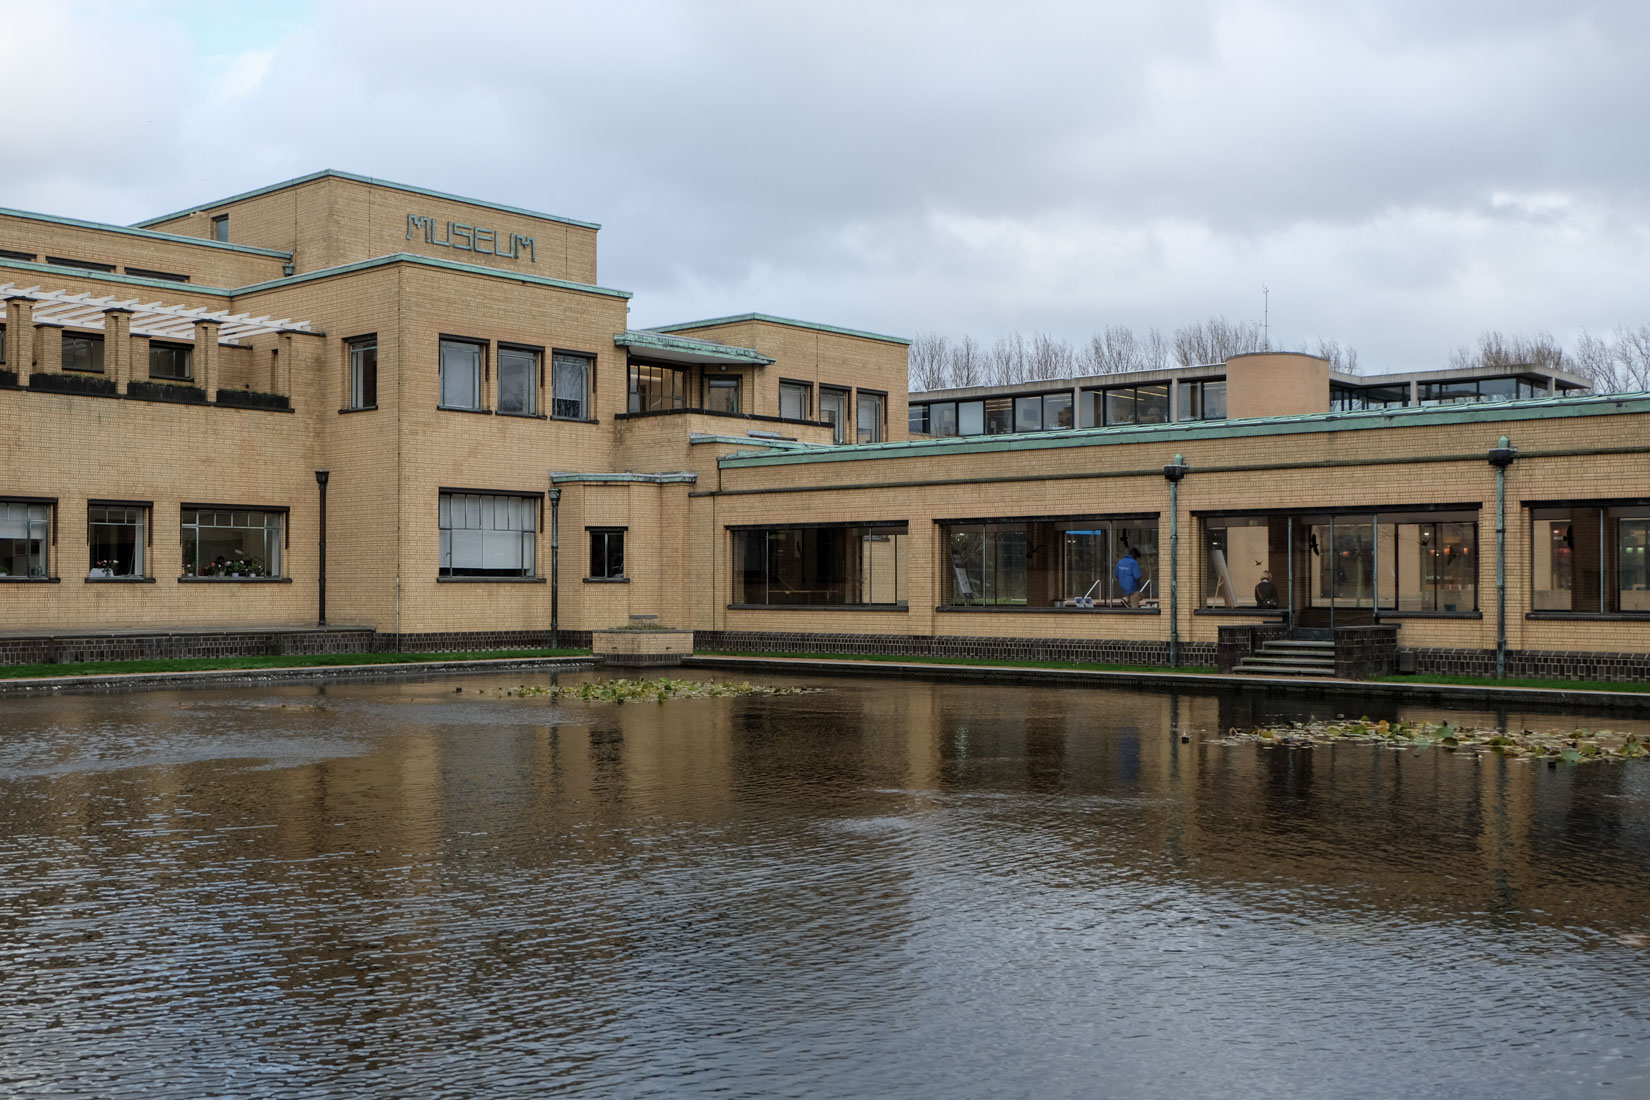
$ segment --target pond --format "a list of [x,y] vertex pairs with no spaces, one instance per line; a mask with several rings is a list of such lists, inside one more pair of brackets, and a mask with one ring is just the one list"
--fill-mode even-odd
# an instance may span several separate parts
[[[1216,742],[1232,725],[1346,709],[1345,705],[1127,691],[820,678],[766,679],[820,689],[806,694],[616,704],[506,693],[521,675],[0,699],[0,1094],[38,1096],[716,1096],[1521,1097],[1650,1094],[1650,760],[1548,767],[1494,756],[1347,744],[1302,749]],[[1643,730],[1628,720],[1461,713],[1455,721]]]

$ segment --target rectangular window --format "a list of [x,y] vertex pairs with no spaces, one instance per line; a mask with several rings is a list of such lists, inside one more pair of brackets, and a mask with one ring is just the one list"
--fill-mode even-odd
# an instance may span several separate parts
[[856,441],[861,444],[882,442],[885,435],[885,396],[879,393],[860,391],[858,395],[856,413]]
[[90,503],[88,509],[89,579],[145,578],[148,520],[148,506],[133,504],[102,504]]
[[556,351],[553,356],[552,401],[552,416],[557,419],[590,420],[592,363],[591,357]]
[[102,373],[104,369],[104,337],[100,335],[64,332],[62,336],[62,370],[67,371],[80,371]]
[[151,341],[149,349],[149,378],[186,381],[192,379],[192,357],[193,349],[191,345],[166,343]]
[[1532,510],[1532,610],[1586,613],[1650,613],[1650,564],[1645,557],[1650,550],[1650,505],[1596,506],[1576,505]]
[[1072,395],[1068,390],[1057,393],[1044,394],[1042,398],[1043,408],[1043,429],[1048,430],[1066,429],[1073,427],[1073,402]]
[[739,413],[739,379],[734,376],[707,376],[705,382],[706,390],[705,411],[723,413]]
[[649,364],[631,363],[629,370],[629,389],[627,410],[632,413],[664,411],[686,408],[686,370]]
[[589,528],[590,551],[588,576],[592,579],[616,580],[625,578],[624,544],[626,528]]
[[439,344],[440,392],[439,404],[444,408],[468,410],[480,410],[484,346],[477,342],[443,338]]
[[984,427],[983,434],[989,435],[1013,433],[1014,429],[1014,400],[1010,397],[1000,397],[983,399]]
[[347,344],[349,359],[349,388],[346,408],[363,409],[377,407],[377,347],[375,334],[351,339]]
[[1042,401],[1041,395],[1018,397],[1014,399],[1014,432],[1033,432],[1043,430]]
[[957,434],[961,436],[974,436],[985,434],[985,405],[984,401],[974,401],[960,402],[957,406]]
[[924,404],[910,403],[908,407],[908,433],[914,435],[929,435],[928,406]]
[[534,496],[443,492],[439,496],[439,577],[529,578],[536,577],[536,540],[539,500]]
[[0,258],[10,259],[31,262],[35,261],[38,254],[33,252],[28,252],[16,250],[0,248]]
[[734,567],[733,602],[740,605],[827,607],[852,606],[898,606],[904,604],[908,524],[900,523],[880,525],[746,529],[732,530]]
[[185,506],[182,510],[181,530],[184,576],[250,579],[281,577],[285,514],[278,511]]
[[833,442],[840,444],[846,442],[848,394],[846,390],[822,386],[819,394],[820,414],[819,420],[833,425]]
[[46,264],[77,268],[87,270],[113,273],[117,268],[113,264],[61,257],[48,256],[46,258]]
[[15,501],[0,500],[0,576],[11,577],[48,578],[51,505],[45,502]]
[[184,274],[168,272],[150,269],[139,268],[128,265],[124,268],[126,275],[171,282],[186,283],[190,281],[190,277]]
[[929,415],[929,435],[950,437],[959,435],[958,418],[958,405],[953,402],[938,402],[928,405]]
[[[1179,421],[1194,421],[1226,418],[1225,395],[1226,383],[1222,381],[1183,381],[1178,384],[1177,417]],[[1335,403],[1336,391],[1347,388],[1332,386],[1332,407]]]
[[537,414],[537,396],[540,373],[540,355],[536,351],[500,346],[497,355],[498,399],[496,411],[503,414],[532,415]]
[[781,381],[779,388],[780,418],[787,420],[809,420],[811,413],[812,386],[808,383]]
[[1157,577],[1158,561],[1157,517],[1141,516],[944,522],[940,526],[942,545],[949,556],[942,582],[945,606],[981,608],[1075,608],[1092,609],[1158,607]]
[[229,242],[229,215],[224,214],[211,217],[212,239],[221,242]]

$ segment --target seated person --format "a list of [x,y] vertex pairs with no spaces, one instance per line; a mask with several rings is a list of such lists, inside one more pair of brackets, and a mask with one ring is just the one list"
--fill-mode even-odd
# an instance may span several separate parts
[[1270,578],[1269,572],[1265,572],[1255,587],[1256,606],[1260,608],[1278,608],[1278,594]]

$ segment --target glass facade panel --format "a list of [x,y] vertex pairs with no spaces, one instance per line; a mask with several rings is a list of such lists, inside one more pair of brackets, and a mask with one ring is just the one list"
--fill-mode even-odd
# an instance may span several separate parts
[[441,493],[438,504],[439,577],[530,578],[536,575],[537,498],[530,496],[454,493]]
[[984,435],[1009,434],[1014,431],[1013,416],[1013,399],[1008,397],[986,399],[983,403],[984,415]]
[[1043,420],[1042,397],[1039,395],[1014,398],[1014,432],[1031,432],[1043,430]]
[[149,376],[153,379],[163,379],[185,381],[192,379],[192,345],[161,343],[152,341],[149,350]]
[[0,576],[44,578],[48,576],[51,508],[50,504],[0,500]]
[[946,606],[983,608],[1073,608],[1100,609],[1157,605],[1157,519],[1074,518],[1063,520],[1006,521],[941,525],[941,539],[949,558],[943,585]]
[[1202,607],[1212,609],[1244,609],[1270,610],[1287,606],[1286,579],[1288,574],[1287,551],[1288,522],[1286,517],[1261,516],[1211,517],[1204,520],[1204,571]]
[[1104,390],[1104,421],[1105,425],[1131,424],[1136,423],[1136,410],[1135,391],[1131,386]]
[[440,370],[440,405],[447,408],[475,410],[480,408],[482,359],[482,345],[468,341],[442,340],[439,346]]
[[61,363],[63,371],[78,371],[100,373],[104,370],[104,336],[64,332],[61,338]]
[[629,371],[628,411],[634,413],[682,409],[686,407],[686,372],[681,369],[647,364],[631,363]]
[[732,531],[734,568],[733,601],[738,604],[765,606],[895,606],[904,603],[908,525],[902,523],[884,525],[747,529]]
[[1067,429],[1073,427],[1073,398],[1070,392],[1043,394],[1043,426],[1045,430]]
[[959,402],[957,408],[958,434],[962,436],[974,436],[985,434],[985,418],[984,403],[980,401]]
[[1084,389],[1079,392],[1077,402],[1078,426],[1085,428],[1102,426],[1105,422],[1104,417],[1104,391],[1097,389]]
[[498,412],[525,415],[537,414],[536,400],[539,372],[538,352],[509,348],[500,348],[498,352]]
[[882,394],[862,391],[857,394],[856,421],[856,441],[861,444],[882,442],[885,437],[885,427],[886,399]]
[[139,506],[89,505],[88,510],[89,578],[135,578],[145,576],[147,509]]
[[181,516],[184,576],[257,578],[281,576],[284,527],[284,513],[252,510],[184,509]]

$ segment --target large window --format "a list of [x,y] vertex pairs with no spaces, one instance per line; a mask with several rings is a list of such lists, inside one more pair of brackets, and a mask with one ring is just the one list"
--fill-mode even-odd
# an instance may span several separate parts
[[705,411],[724,413],[739,413],[739,380],[737,376],[713,375],[705,378]]
[[552,401],[552,416],[557,419],[590,420],[592,362],[591,357],[557,351],[553,356]]
[[589,579],[617,580],[625,578],[625,556],[624,552],[626,528],[589,528]]
[[48,576],[51,516],[53,507],[49,502],[9,500],[0,500],[0,576],[15,578],[44,578]]
[[537,411],[537,398],[540,375],[540,354],[534,350],[501,346],[497,355],[498,399],[496,410],[500,414],[523,415],[535,415]]
[[779,414],[782,419],[791,420],[806,420],[810,419],[812,388],[810,384],[801,382],[781,381],[779,385]]
[[1226,382],[1222,380],[1181,381],[1176,385],[1178,405],[1176,420],[1187,421],[1222,419],[1226,418]]
[[1584,613],[1650,613],[1650,504],[1632,504],[1615,506],[1573,505],[1532,509],[1532,610]]
[[122,579],[141,578],[145,576],[148,521],[148,506],[139,504],[100,504],[93,502],[88,507],[89,579]]
[[62,370],[67,371],[102,372],[104,368],[104,339],[102,335],[64,332],[62,336]]
[[187,381],[192,379],[192,345],[151,341],[149,349],[149,376],[153,379]]
[[833,442],[840,444],[846,442],[848,397],[846,390],[822,386],[819,395],[820,420],[833,425]]
[[484,345],[478,342],[454,339],[442,339],[439,344],[440,390],[440,407],[463,410],[480,410],[481,404]]
[[531,578],[536,576],[536,538],[540,502],[537,496],[443,492],[439,496],[439,576],[446,578]]
[[1164,383],[1155,385],[1111,387],[1102,389],[1083,389],[1079,395],[1079,425],[1089,427],[1131,424],[1166,423],[1170,421],[1169,384]]
[[686,370],[650,364],[632,363],[629,369],[628,411],[632,413],[662,411],[686,408]]
[[733,530],[733,603],[742,605],[831,607],[838,606],[896,606],[904,604],[908,524],[741,529]]
[[375,334],[351,339],[347,344],[349,359],[349,375],[347,409],[363,409],[377,407],[377,343]]
[[181,530],[184,576],[249,579],[281,577],[282,573],[282,553],[284,546],[285,516],[284,512],[220,507],[185,506],[182,510]]
[[1368,409],[1399,408],[1407,406],[1409,397],[1409,386],[1405,384],[1385,386],[1369,386],[1361,387],[1332,383],[1330,388],[1331,398],[1331,411],[1358,411]]
[[[1470,614],[1478,610],[1478,555],[1476,510],[1302,515],[1209,516],[1203,520],[1203,582],[1201,606],[1211,610],[1378,610],[1383,613]],[[1292,577],[1297,587],[1293,600],[1288,587]]]
[[1422,406],[1461,403],[1476,403],[1547,398],[1551,396],[1545,378],[1504,377],[1484,379],[1418,383],[1417,388],[1418,401]]
[[856,441],[861,444],[882,442],[885,436],[885,422],[886,398],[884,394],[860,390],[857,396],[856,421]]
[[1158,541],[1156,516],[1130,517],[1070,517],[981,521],[950,521],[941,524],[941,542],[945,555],[942,586],[945,606],[985,608],[1132,608],[1157,606]]
[[229,238],[229,214],[224,214],[211,217],[212,239],[221,242],[227,242]]

